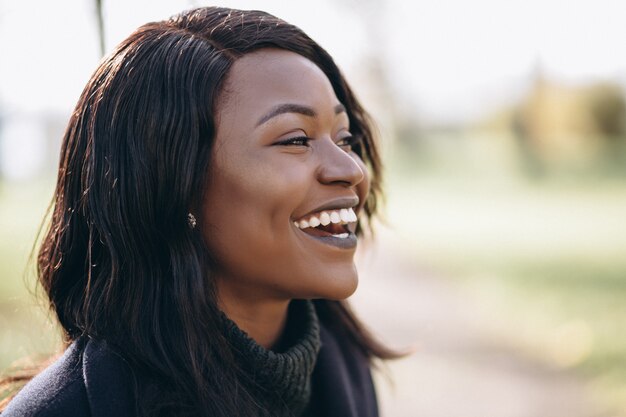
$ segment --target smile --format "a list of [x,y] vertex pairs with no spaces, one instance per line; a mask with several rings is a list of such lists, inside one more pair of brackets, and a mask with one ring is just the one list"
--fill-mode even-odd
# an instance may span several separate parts
[[357,241],[355,233],[354,233],[358,219],[356,214],[352,208],[343,208],[335,210],[327,210],[311,214],[299,220],[292,222],[296,227],[309,236],[314,238],[323,243],[345,249],[355,248]]

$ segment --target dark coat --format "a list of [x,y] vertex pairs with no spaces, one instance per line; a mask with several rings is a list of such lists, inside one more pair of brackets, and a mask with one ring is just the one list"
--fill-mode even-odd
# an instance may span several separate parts
[[[69,347],[61,358],[28,383],[11,402],[2,414],[3,417],[133,417],[135,407],[130,372],[124,361],[108,348],[106,343],[81,337]],[[320,334],[322,344],[312,377],[313,392],[307,416],[342,417],[378,417],[377,403],[368,363],[362,356],[338,342],[334,335],[322,325]]]

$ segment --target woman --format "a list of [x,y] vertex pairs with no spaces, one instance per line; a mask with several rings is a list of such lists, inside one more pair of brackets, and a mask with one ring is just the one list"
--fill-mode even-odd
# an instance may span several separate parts
[[368,118],[330,56],[296,27],[263,12],[202,7],[140,28],[103,61],[88,83],[72,115],[63,142],[51,224],[38,255],[38,276],[62,327],[69,346],[61,358],[27,384],[5,409],[3,416],[378,416],[370,369],[371,359],[395,356],[369,336],[343,300],[355,291],[358,277],[352,260],[360,231],[358,217],[369,219],[375,212],[380,190],[380,161]]

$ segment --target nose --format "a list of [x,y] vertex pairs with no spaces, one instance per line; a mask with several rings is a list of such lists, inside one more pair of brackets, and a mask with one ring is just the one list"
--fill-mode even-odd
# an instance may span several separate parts
[[319,183],[331,185],[338,184],[348,187],[354,187],[363,181],[365,177],[362,166],[354,159],[359,157],[349,153],[339,147],[330,139],[324,140],[319,153],[320,159],[317,175]]

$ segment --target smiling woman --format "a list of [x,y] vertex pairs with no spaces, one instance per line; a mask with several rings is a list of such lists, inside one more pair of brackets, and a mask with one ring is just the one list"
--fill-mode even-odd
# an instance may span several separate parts
[[103,61],[87,85],[70,120],[63,143],[51,224],[38,256],[38,278],[64,331],[67,347],[63,357],[31,380],[7,406],[2,416],[378,416],[376,399],[369,368],[373,359],[397,356],[371,338],[343,300],[355,291],[358,279],[353,259],[362,222],[374,215],[380,190],[380,162],[368,118],[329,55],[299,29],[263,12],[202,7],[140,28]]

